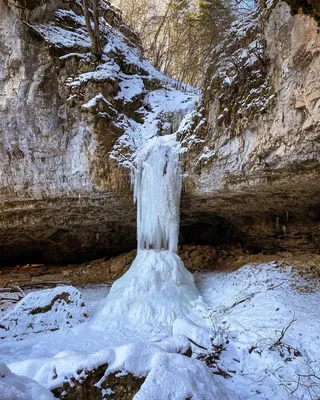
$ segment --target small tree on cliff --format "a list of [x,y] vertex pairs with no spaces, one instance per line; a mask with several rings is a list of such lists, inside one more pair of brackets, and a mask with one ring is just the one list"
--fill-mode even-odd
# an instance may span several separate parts
[[[102,54],[101,43],[99,24],[99,0],[92,0],[92,10],[89,9],[89,0],[83,0],[83,8],[86,26],[86,28],[90,37],[91,43],[91,50],[93,55],[98,59],[100,59]],[[90,10],[93,15],[94,27],[92,28],[91,24],[90,15]]]

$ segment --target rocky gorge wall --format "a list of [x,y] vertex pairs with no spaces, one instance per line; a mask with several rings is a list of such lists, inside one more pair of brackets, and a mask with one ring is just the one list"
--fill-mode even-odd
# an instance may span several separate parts
[[90,39],[86,27],[81,1],[73,0],[58,2],[47,0],[0,0],[0,51],[0,161],[0,263],[34,261],[58,262],[62,260],[75,262],[102,256],[111,257],[136,247],[136,215],[131,188],[130,171],[134,150],[152,135],[172,132],[180,119],[193,108],[199,92],[190,86],[179,90],[180,83],[159,72],[144,58],[139,38],[121,19],[121,13],[107,0],[100,0],[100,26],[102,57],[98,60],[92,56]]
[[[119,162],[110,156],[124,132],[134,125],[141,124],[151,108],[146,98],[155,90],[167,87],[168,83],[141,60],[139,39],[122,23],[120,15],[106,2],[103,9],[103,41],[107,48],[105,58],[98,65],[89,55],[90,42],[84,26],[80,3],[73,1],[64,2],[20,0],[0,1],[0,253],[0,263],[43,260],[82,260],[102,255],[112,256],[136,247],[135,208],[133,204],[128,170],[119,166]],[[259,27],[248,19],[245,30],[236,25],[227,49],[221,46],[214,51],[212,64],[208,71],[203,98],[203,111],[195,112],[188,131],[180,138],[187,149],[182,162],[189,178],[185,179],[181,211],[181,242],[207,244],[238,243],[252,251],[319,251],[320,78],[320,34],[316,19],[300,12],[293,16],[287,3],[278,2],[265,11]],[[125,87],[142,87],[126,100],[119,95]],[[166,125],[158,119],[159,130]]]
[[196,134],[187,132],[182,138],[189,148],[184,159],[185,167],[189,172],[183,205],[184,212],[198,217],[213,212],[225,218],[243,233],[242,241],[255,251],[305,251],[318,252],[320,248],[320,88],[320,29],[315,17],[303,13],[303,9],[292,9],[283,1],[277,1],[262,11],[258,25],[249,18],[242,22],[242,29],[235,25],[230,37],[213,54],[213,59],[208,71],[203,100],[203,112],[193,120],[193,124]]
[[[107,99],[113,99],[119,89],[119,82],[108,75],[88,80],[73,86],[67,86],[68,79],[95,70],[97,66],[88,56],[90,44],[86,31],[77,18],[83,12],[76,2],[25,1],[7,2],[0,0],[0,49],[1,53],[0,66],[0,253],[1,262],[11,258],[38,259],[44,258],[54,260],[80,257],[89,249],[96,255],[101,253],[112,255],[135,247],[135,213],[131,198],[128,174],[113,161],[108,155],[122,131],[115,123],[115,119]],[[106,3],[103,16],[108,23],[115,25],[127,35],[128,45],[139,44],[133,33],[118,20],[118,15]],[[104,96],[90,107],[81,107],[98,93]],[[49,38],[43,38],[45,23],[53,27],[47,30]],[[133,67],[124,63],[122,67],[123,72]],[[60,5],[65,12],[54,16]],[[136,103],[128,112],[138,108]],[[71,53],[70,57],[62,58]]]
[[[68,86],[68,79],[96,70],[97,66],[88,55],[90,41],[79,16],[83,13],[77,2],[34,1],[8,2],[0,0],[0,49],[1,53],[0,72],[0,260],[20,257],[36,259],[44,257],[53,260],[80,256],[90,249],[96,254],[100,252],[111,255],[133,248],[135,244],[135,213],[131,198],[128,174],[108,156],[118,137],[124,132],[115,123],[115,118],[107,99],[113,100],[119,89],[119,81],[107,75]],[[126,34],[128,45],[139,45],[138,40],[118,18],[118,14],[106,3],[102,14],[106,22],[115,25]],[[104,96],[90,107],[81,107],[98,93]],[[122,71],[130,73],[130,65],[123,63]],[[139,107],[135,103],[127,112],[132,112]],[[62,7],[59,14],[52,14]],[[116,106],[122,107],[120,100]]]

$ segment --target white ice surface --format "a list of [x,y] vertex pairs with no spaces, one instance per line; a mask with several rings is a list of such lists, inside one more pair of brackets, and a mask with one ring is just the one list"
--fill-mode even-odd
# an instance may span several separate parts
[[137,206],[137,225],[138,249],[144,250],[147,249],[162,250],[163,248],[177,253],[180,215],[181,175],[180,161],[179,159],[180,147],[175,139],[175,135],[168,135],[161,137],[155,137],[149,140],[147,144],[136,151],[135,166],[133,173],[134,195]]
[[121,326],[133,327],[137,330],[150,331],[169,330],[175,318],[186,316],[201,303],[201,297],[195,285],[192,274],[186,270],[179,256],[171,251],[139,250],[135,260],[129,270],[113,284],[108,297],[102,301],[95,314],[92,324],[96,329],[104,330],[107,325],[112,327]]

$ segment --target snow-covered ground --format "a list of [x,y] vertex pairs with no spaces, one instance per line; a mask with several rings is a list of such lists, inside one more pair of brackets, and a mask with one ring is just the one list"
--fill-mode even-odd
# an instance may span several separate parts
[[[148,377],[134,399],[184,399],[188,391],[193,395],[192,399],[210,399],[233,398],[270,400],[301,399],[318,399],[320,395],[320,301],[320,293],[315,282],[300,277],[293,269],[280,267],[275,263],[243,266],[239,271],[205,273],[196,276],[196,284],[207,306],[203,311],[204,323],[215,332],[214,344],[215,356],[194,346],[194,356],[202,361],[192,360],[175,352],[187,345],[182,334],[200,343],[202,332],[200,328],[178,324],[173,329],[174,336],[166,330],[156,337],[151,333],[143,333],[120,327],[101,330],[93,329],[90,320],[74,326],[51,332],[28,334],[18,339],[8,337],[0,342],[0,360],[9,366],[13,373],[31,378],[48,388],[54,388],[67,373],[81,366],[94,366],[104,361],[108,363],[110,371],[120,369]],[[109,293],[109,287],[103,286],[82,288],[83,297],[91,317],[98,308],[99,303]],[[9,399],[4,390],[0,391],[0,400]],[[212,369],[213,375],[204,367],[205,359]],[[53,367],[58,376],[56,383],[52,376]],[[161,379],[161,390],[153,383]],[[0,386],[5,383],[0,375]]]
[[230,374],[230,378],[224,379],[224,385],[234,390],[245,399],[318,399],[320,395],[320,294],[315,281],[306,280],[297,275],[294,269],[277,267],[276,263],[246,266],[235,272],[198,276],[198,286],[205,302],[212,307],[209,313],[213,328],[222,336],[225,348],[218,363],[220,368]]

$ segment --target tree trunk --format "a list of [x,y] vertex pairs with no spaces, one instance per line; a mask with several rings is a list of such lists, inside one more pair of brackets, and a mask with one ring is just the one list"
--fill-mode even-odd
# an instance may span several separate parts
[[86,26],[86,28],[90,37],[91,45],[91,50],[94,56],[99,60],[101,57],[102,52],[101,49],[101,45],[99,25],[99,13],[98,0],[93,0],[93,13],[94,25],[94,29],[92,28],[90,18],[89,4],[89,0],[83,0],[83,8]]

